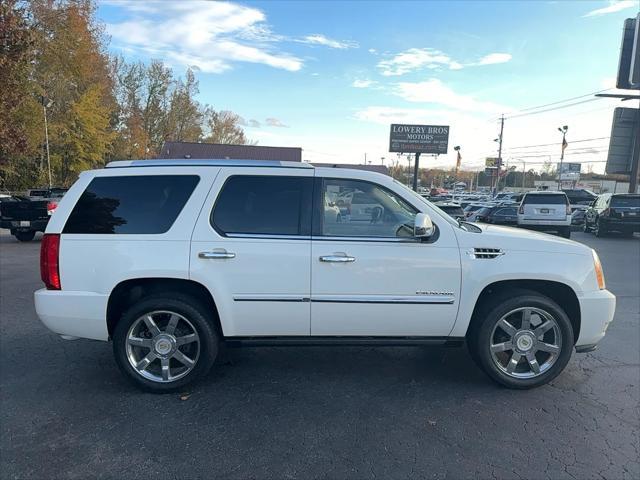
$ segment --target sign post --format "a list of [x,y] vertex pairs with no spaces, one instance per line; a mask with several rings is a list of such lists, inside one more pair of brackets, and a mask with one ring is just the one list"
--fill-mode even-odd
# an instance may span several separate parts
[[448,146],[449,126],[421,125],[392,124],[390,130],[390,144],[389,151],[400,153],[415,153],[413,185],[413,190],[417,192],[419,167],[419,161],[421,153],[433,154],[438,155],[447,153]]

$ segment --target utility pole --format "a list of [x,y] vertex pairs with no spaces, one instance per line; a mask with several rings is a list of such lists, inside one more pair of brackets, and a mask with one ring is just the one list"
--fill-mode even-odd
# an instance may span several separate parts
[[[631,168],[629,186],[628,193],[636,193],[638,184],[638,177],[640,165],[640,133],[636,130],[634,135],[635,139],[632,153],[631,164]],[[640,107],[636,113],[636,120],[635,125],[640,126]]]
[[492,194],[495,196],[499,182],[499,176],[501,168],[502,160],[502,155],[501,157],[502,151],[503,140],[504,120],[504,114],[502,114],[500,120],[500,133],[498,139],[499,144],[498,153],[498,164],[496,169],[495,182],[495,187],[494,182],[493,174],[491,181],[492,190]]
[[415,155],[414,167],[413,188],[413,189],[416,193],[418,189],[418,176],[419,166],[420,152],[416,152]]
[[562,127],[558,127],[558,129],[562,134],[561,155],[558,176],[558,191],[562,191],[562,179],[561,179],[563,171],[563,165],[564,151],[566,147],[566,141],[565,137],[568,130],[568,126],[566,125]]
[[50,190],[52,186],[51,166],[50,161],[50,155],[48,133],[47,111],[47,107],[50,107],[53,103],[51,100],[41,95],[41,101],[43,108],[44,119],[45,135],[46,154],[47,158],[48,176],[48,185]]
[[523,161],[523,170],[522,183],[522,187],[523,191],[525,189],[525,185],[526,169],[526,161]]

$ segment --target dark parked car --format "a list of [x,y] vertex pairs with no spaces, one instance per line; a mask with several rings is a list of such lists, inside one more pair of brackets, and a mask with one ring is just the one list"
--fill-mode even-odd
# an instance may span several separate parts
[[5,228],[10,230],[11,234],[15,236],[18,241],[25,242],[32,240],[38,231],[44,232],[50,217],[57,206],[59,201],[67,190],[56,188],[54,189],[45,189],[29,190],[27,195],[23,196],[19,195],[14,196],[9,199],[3,199],[0,209],[0,228]]
[[476,221],[480,222],[503,225],[517,225],[517,206],[496,206],[480,210],[476,217]]
[[457,220],[465,220],[465,215],[462,208],[459,204],[449,203],[436,203],[435,205],[453,218]]
[[588,207],[582,205],[572,206],[571,223],[572,226],[583,226],[585,222],[585,217],[586,211]]
[[567,195],[567,197],[571,205],[590,205],[597,198],[596,194],[588,190],[584,189],[566,189],[562,191]]
[[612,231],[617,231],[631,237],[634,232],[640,232],[640,194],[609,194],[601,194],[585,212],[584,232],[592,231],[597,236],[601,237]]

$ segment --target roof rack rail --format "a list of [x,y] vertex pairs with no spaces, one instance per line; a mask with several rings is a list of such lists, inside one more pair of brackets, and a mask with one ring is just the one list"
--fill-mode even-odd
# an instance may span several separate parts
[[256,160],[246,159],[242,160],[230,159],[149,159],[145,160],[137,160],[115,161],[109,162],[105,168],[153,167],[193,166],[219,166],[246,167],[261,167],[284,168],[299,168],[301,169],[314,168],[311,164],[299,162],[264,160]]

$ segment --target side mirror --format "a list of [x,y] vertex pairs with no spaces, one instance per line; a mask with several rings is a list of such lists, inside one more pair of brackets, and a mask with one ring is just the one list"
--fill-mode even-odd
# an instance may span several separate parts
[[419,213],[415,215],[414,224],[414,237],[421,238],[427,238],[432,236],[435,232],[435,228],[430,217],[425,213]]

